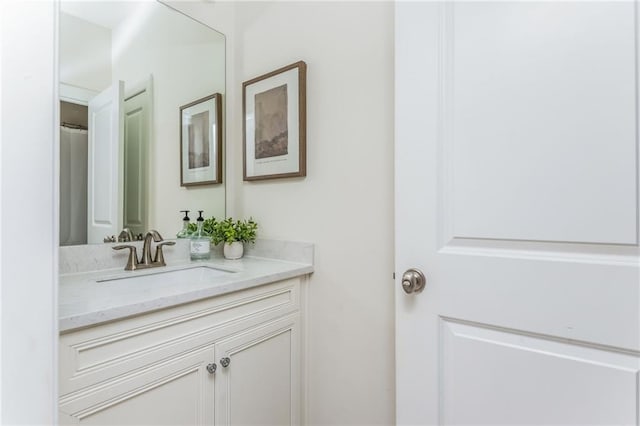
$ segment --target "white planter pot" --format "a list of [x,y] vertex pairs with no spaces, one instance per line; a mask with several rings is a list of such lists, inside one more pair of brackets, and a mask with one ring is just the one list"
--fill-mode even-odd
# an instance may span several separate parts
[[224,257],[227,259],[233,260],[242,258],[244,250],[243,243],[238,241],[231,243],[224,243],[223,251],[224,253]]

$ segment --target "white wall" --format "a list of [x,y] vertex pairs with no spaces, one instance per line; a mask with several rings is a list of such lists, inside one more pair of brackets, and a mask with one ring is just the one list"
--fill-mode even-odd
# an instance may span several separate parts
[[0,237],[0,424],[55,424],[57,409],[56,357],[57,323],[56,297],[57,255],[57,208],[54,197],[57,172],[54,165],[54,104],[55,100],[54,73],[54,31],[55,7],[51,1],[31,1],[5,0],[0,3],[1,70],[0,95],[0,151]]
[[[242,216],[252,216],[260,223],[260,237],[308,241],[316,243],[316,267],[309,286],[309,323],[308,420],[311,425],[394,424],[394,406],[393,215],[393,4],[388,2],[238,2],[236,10],[234,84],[240,88],[242,82],[299,60],[307,62],[308,172],[306,178],[243,183],[234,192],[235,211]],[[234,164],[231,180],[242,183],[242,158],[239,149],[232,160]],[[241,119],[236,119],[228,143],[239,146],[242,140]],[[237,112],[242,110],[241,92],[236,90],[234,101],[227,106]]]

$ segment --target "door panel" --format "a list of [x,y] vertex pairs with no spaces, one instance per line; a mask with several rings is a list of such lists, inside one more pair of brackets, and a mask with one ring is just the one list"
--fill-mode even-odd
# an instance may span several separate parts
[[124,219],[124,227],[130,229],[134,235],[146,232],[148,228],[147,223],[148,214],[147,209],[148,201],[148,157],[151,131],[152,103],[152,82],[151,77],[147,83],[124,101],[124,176],[123,195],[124,203],[123,209]]
[[442,94],[444,162],[449,169],[443,183],[448,189],[453,237],[618,244],[636,244],[636,99],[634,3],[630,2],[593,3],[563,2],[556,4],[530,2],[450,3],[441,13],[443,68],[441,75]]
[[216,344],[216,359],[227,357],[231,360],[227,367],[222,366],[216,377],[216,425],[300,425],[300,369],[299,358],[300,344],[298,326],[298,315],[279,320],[232,337]]
[[589,346],[545,336],[528,335],[478,324],[440,319],[442,341],[441,351],[442,369],[441,398],[444,403],[441,424],[518,424],[525,420],[531,424],[636,424],[637,386],[637,357],[607,348]]
[[102,243],[105,236],[117,235],[122,227],[122,214],[123,204],[122,200],[123,168],[122,164],[124,129],[124,120],[122,119],[124,82],[116,82],[108,89],[104,91],[89,101],[88,118],[89,125],[88,162],[88,226],[87,237],[88,243]]
[[417,295],[405,295],[398,279],[396,301],[397,424],[638,424],[639,397],[637,383],[640,367],[640,283],[638,248],[638,171],[636,59],[636,12],[635,3],[475,2],[420,3],[396,3],[396,274],[415,266],[424,271],[428,281],[425,290]]
[[214,350],[211,345],[173,358],[167,361],[154,364],[147,368],[136,370],[102,386],[97,386],[66,395],[60,400],[60,424],[115,425],[213,425],[214,418],[213,391],[214,376],[208,373],[206,366],[214,361]]
[[198,391],[201,372],[196,370],[191,370],[174,377],[167,378],[166,382],[140,390],[135,395],[127,396],[113,405],[98,407],[95,411],[80,419],[80,424],[93,425],[194,425],[204,424],[198,417],[199,411],[199,399]]

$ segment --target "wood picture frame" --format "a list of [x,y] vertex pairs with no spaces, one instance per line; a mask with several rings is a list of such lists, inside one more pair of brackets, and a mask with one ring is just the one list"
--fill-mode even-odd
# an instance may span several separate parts
[[299,61],[243,83],[243,177],[245,181],[292,177],[306,177],[306,62]]
[[222,183],[222,94],[215,93],[180,107],[180,165],[181,183],[182,187]]

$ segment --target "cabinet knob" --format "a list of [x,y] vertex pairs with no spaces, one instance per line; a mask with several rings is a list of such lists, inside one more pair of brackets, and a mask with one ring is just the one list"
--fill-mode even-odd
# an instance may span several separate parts
[[206,366],[207,371],[211,374],[214,374],[216,372],[217,366],[215,363],[211,363]]
[[229,366],[230,362],[231,361],[229,357],[225,357],[221,359],[220,358],[220,362],[221,366],[225,368]]

